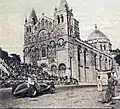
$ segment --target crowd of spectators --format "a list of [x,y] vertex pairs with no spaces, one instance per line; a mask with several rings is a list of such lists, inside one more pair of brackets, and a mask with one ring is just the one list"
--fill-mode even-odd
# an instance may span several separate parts
[[72,78],[69,79],[67,76],[61,77],[56,76],[52,75],[51,76],[48,72],[44,71],[43,70],[41,67],[30,65],[32,64],[15,64],[17,65],[10,64],[11,71],[9,75],[8,77],[8,75],[4,75],[4,78],[0,80],[2,80],[3,87],[7,87],[8,86],[6,85],[11,86],[7,84],[11,82],[9,81],[15,81],[17,80],[22,81],[26,80],[28,76],[32,76],[34,75],[34,76],[38,81],[39,82],[41,80],[50,80],[55,81],[53,82],[57,85],[63,85],[76,84],[78,81]]
[[76,84],[77,82],[78,81],[72,78],[68,78],[67,76],[61,77],[56,76],[52,75],[50,75],[47,71],[43,71],[43,69],[44,68],[40,67],[34,65],[22,63],[13,61],[13,63],[12,61],[9,65],[10,70],[10,74],[8,75],[7,75],[4,73],[3,72],[4,76],[3,74],[1,79],[0,77],[1,82],[2,80],[1,85],[3,87],[7,87],[7,85],[10,86],[11,81],[22,81],[26,80],[28,76],[31,76],[31,78],[34,74],[34,76],[38,81],[41,80],[53,80],[56,85],[61,85]]

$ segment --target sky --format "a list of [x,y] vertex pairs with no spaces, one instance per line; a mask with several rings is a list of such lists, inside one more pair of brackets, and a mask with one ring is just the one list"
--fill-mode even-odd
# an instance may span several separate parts
[[[2,47],[2,49],[7,51],[10,53],[16,53],[20,55],[21,57],[23,56],[24,30],[24,23],[25,17],[29,17],[31,10],[34,8],[39,19],[43,12],[46,16],[53,18],[54,12],[54,8],[58,6],[60,2],[60,0],[0,0],[0,47]],[[101,30],[110,40],[112,44],[113,48],[113,49],[120,48],[120,0],[67,0],[69,7],[73,9],[74,17],[75,18],[79,21],[80,31],[81,36],[80,36],[82,40],[87,40],[87,39],[91,32],[95,29],[93,25],[97,24],[99,30]]]

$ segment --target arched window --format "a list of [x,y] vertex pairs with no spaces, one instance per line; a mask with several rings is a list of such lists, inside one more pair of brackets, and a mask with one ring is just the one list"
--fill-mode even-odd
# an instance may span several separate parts
[[32,19],[34,26],[36,24],[36,20],[34,16]]
[[62,38],[58,39],[58,46],[63,46],[64,40],[65,39]]
[[53,40],[49,42],[51,43],[50,44],[53,49],[55,46],[55,41]]
[[51,67],[51,71],[55,73],[56,73],[57,69],[57,66],[56,65],[52,65]]
[[48,20],[46,20],[45,23],[46,26],[48,26]]
[[63,73],[65,73],[66,69],[66,65],[63,63],[61,63],[58,68],[59,68],[59,72],[60,71]]
[[29,26],[29,32],[31,32],[31,26]]
[[29,32],[29,27],[26,27],[26,32]]
[[44,19],[41,20],[41,25],[44,26]]
[[101,68],[102,64],[101,66],[102,60],[102,56],[99,57],[99,59],[100,69],[101,71]]
[[62,13],[61,16],[61,21],[64,22],[64,18]]
[[84,64],[86,68],[87,66],[87,49],[85,49],[84,52]]
[[107,68],[107,58],[105,58],[105,71]]
[[109,69],[112,69],[110,68],[111,66],[111,60],[109,58]]
[[46,54],[46,48],[47,47],[43,46],[41,51],[42,53],[42,57],[46,57],[47,52]]
[[52,26],[52,22],[50,22],[49,25],[50,29]]
[[59,15],[57,16],[58,24],[60,23],[60,19]]
[[104,50],[106,50],[106,46],[104,44]]
[[102,44],[100,44],[100,50],[102,50]]
[[94,61],[95,69],[97,69],[97,54],[95,54],[94,57]]
[[80,64],[80,54],[82,51],[81,50],[81,46],[79,45],[77,50],[78,54],[78,61]]

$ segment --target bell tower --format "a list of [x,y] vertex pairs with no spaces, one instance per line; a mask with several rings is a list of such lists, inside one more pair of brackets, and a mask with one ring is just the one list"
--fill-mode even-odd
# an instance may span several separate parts
[[55,22],[55,28],[59,29],[58,30],[63,32],[62,35],[64,34],[65,35],[69,36],[70,34],[71,27],[72,23],[73,17],[72,9],[69,9],[69,8],[68,4],[66,0],[61,0],[59,6],[58,4],[58,8],[55,8],[54,16]]

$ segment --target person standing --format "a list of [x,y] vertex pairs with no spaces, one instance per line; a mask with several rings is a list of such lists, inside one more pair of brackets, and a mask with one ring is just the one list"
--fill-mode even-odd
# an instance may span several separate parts
[[100,76],[98,76],[97,81],[97,85],[98,91],[102,91],[102,81]]
[[[115,97],[115,86],[116,86],[118,82],[116,78],[113,76],[111,76],[111,73],[108,73],[108,88],[106,94],[106,101],[108,102],[112,101],[111,104],[115,104],[115,101],[111,99],[113,98],[111,97]],[[114,75],[114,72],[113,73]]]

